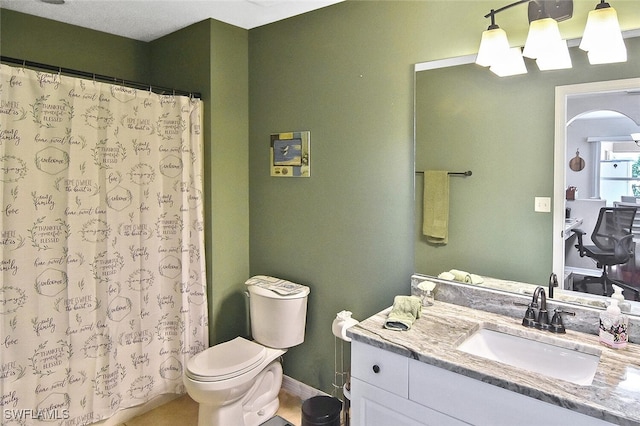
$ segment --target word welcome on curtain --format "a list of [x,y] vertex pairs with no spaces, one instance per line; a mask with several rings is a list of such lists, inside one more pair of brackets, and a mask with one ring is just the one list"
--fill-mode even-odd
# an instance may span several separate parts
[[0,217],[0,344],[0,406],[3,425],[35,425],[42,424],[85,425],[109,417],[122,408],[138,405],[164,393],[184,393],[182,377],[186,359],[208,347],[208,326],[205,281],[202,169],[202,101],[180,96],[164,96],[141,90],[9,66],[0,65],[0,187],[2,210]]

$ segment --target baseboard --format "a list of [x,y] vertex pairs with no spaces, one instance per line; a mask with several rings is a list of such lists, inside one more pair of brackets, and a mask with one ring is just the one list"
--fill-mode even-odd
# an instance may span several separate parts
[[328,394],[303,383],[299,381],[288,376],[284,375],[282,383],[282,389],[288,393],[294,395],[298,397],[303,401],[312,397],[320,395],[328,395]]

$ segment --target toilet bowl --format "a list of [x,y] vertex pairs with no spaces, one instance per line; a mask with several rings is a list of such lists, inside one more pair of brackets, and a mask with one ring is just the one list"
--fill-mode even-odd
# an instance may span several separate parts
[[278,395],[282,381],[282,369],[279,358],[286,352],[285,350],[268,348],[243,338],[238,337],[232,340],[212,347],[191,358],[187,363],[184,381],[187,391],[193,400],[199,403],[198,426],[218,426],[229,425],[258,426],[274,415],[279,408]]
[[[250,306],[251,325],[253,341],[240,337],[211,347],[187,360],[183,381],[188,394],[199,404],[198,426],[258,426],[274,416],[279,407],[278,395],[282,382],[283,373],[280,358],[288,349],[303,342],[306,319],[307,296],[310,291],[307,287],[270,277],[256,276],[247,281]],[[281,288],[284,282],[286,289]]]

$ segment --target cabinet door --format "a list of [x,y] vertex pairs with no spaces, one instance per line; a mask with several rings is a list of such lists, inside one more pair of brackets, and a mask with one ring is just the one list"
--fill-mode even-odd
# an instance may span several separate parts
[[428,408],[415,403],[379,388],[368,384],[353,377],[351,383],[351,421],[354,426],[460,426],[468,424]]
[[404,398],[408,398],[408,371],[409,359],[405,356],[397,354],[357,341],[352,342],[351,362],[352,376],[377,387],[393,393]]

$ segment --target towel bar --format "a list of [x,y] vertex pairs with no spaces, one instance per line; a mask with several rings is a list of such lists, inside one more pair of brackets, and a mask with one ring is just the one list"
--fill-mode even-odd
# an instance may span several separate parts
[[[448,175],[452,175],[467,176],[472,176],[472,171],[468,170],[469,171],[461,172],[448,172]],[[416,171],[415,174],[424,174],[424,171]]]

